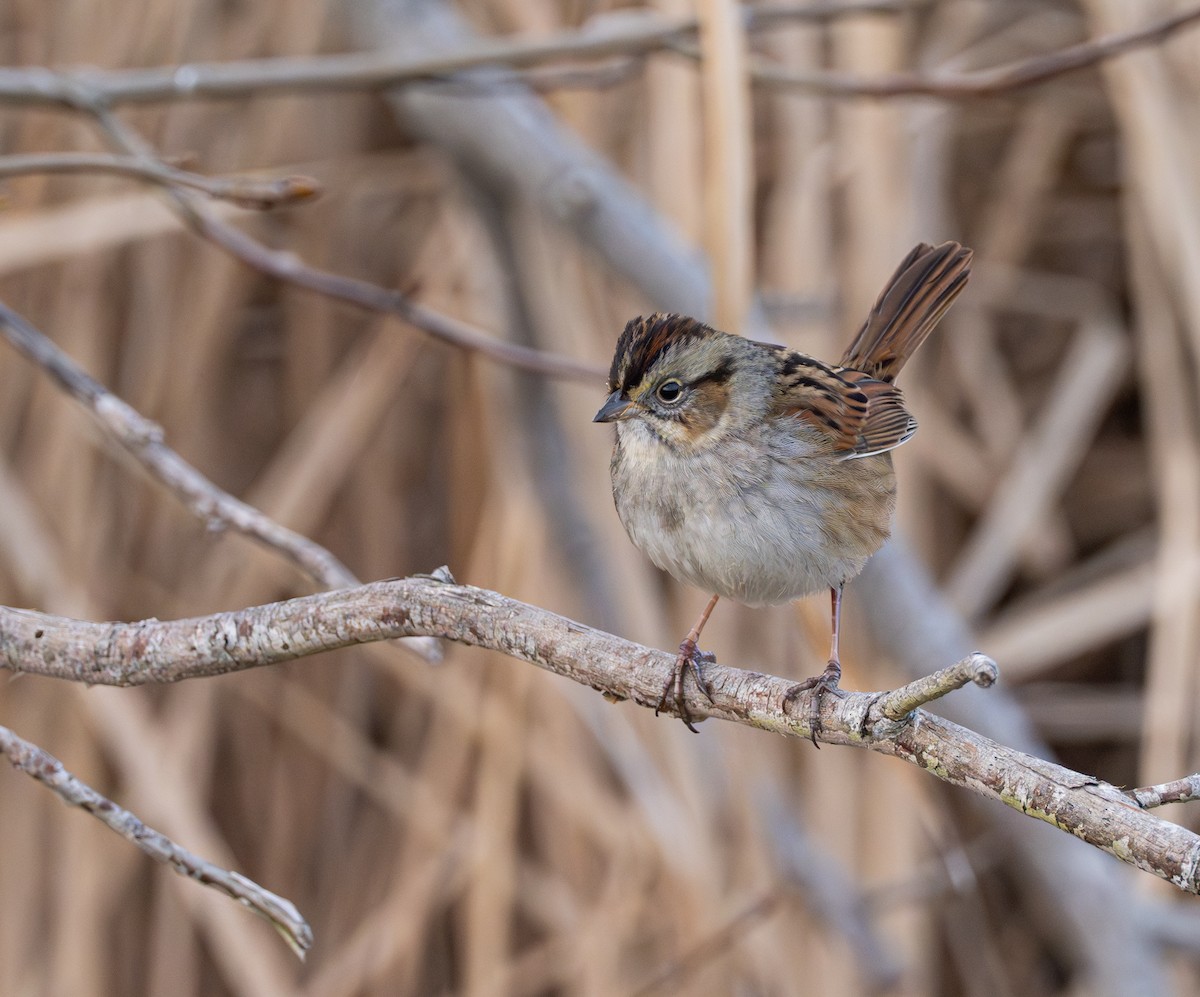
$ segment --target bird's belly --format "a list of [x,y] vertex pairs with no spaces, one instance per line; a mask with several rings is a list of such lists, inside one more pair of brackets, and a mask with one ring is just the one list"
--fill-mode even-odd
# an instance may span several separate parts
[[841,462],[827,457],[736,460],[726,450],[719,459],[691,453],[684,460],[663,452],[650,461],[614,458],[614,490],[621,519],[632,541],[660,568],[690,585],[753,606],[779,604],[837,585],[854,576],[889,535],[894,507],[894,477],[887,454]]

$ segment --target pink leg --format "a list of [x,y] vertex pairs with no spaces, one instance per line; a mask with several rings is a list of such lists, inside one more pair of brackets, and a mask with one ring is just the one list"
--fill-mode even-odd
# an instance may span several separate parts
[[699,688],[711,702],[712,698],[708,685],[703,676],[703,663],[716,659],[699,651],[697,645],[702,631],[720,597],[714,594],[701,615],[679,647],[679,653],[672,671],[663,687],[663,691],[655,711],[656,715],[666,706],[668,698],[672,693],[676,711],[689,730],[699,733],[692,724],[686,706],[684,691],[684,675],[689,668],[693,672]]
[[832,629],[830,657],[825,671],[827,675],[833,672],[833,680],[834,686],[840,678],[841,672],[839,650],[839,636],[844,582],[836,587],[831,588],[831,623]]
[[803,692],[813,690],[815,694],[811,697],[809,713],[811,736],[814,746],[818,746],[816,736],[820,729],[820,705],[825,694],[838,689],[841,676],[839,653],[839,637],[842,599],[844,582],[831,589],[831,606],[832,630],[830,658],[822,674],[807,679],[792,687],[785,696],[788,703]]

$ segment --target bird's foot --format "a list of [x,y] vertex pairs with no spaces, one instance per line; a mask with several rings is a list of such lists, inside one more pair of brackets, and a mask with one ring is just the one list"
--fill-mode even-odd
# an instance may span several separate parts
[[789,707],[803,692],[812,692],[809,702],[809,719],[811,739],[815,747],[819,747],[817,736],[821,729],[820,710],[821,702],[826,694],[840,692],[839,685],[841,674],[840,663],[835,659],[831,659],[821,674],[807,679],[791,687],[785,695],[785,707]]
[[679,652],[672,670],[665,683],[655,711],[656,716],[666,707],[670,696],[677,713],[684,724],[694,733],[699,733],[691,721],[691,716],[687,708],[684,692],[684,677],[688,669],[692,672],[699,688],[709,700],[713,701],[710,684],[704,677],[703,669],[705,665],[715,663],[715,654],[699,651],[695,639],[689,638],[680,643]]

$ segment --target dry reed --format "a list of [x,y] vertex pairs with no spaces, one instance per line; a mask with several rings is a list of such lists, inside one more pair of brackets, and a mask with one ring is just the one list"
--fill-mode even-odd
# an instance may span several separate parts
[[[0,781],[0,994],[791,993],[1031,994],[1115,992],[1132,977],[1191,993],[1200,985],[1200,932],[1183,901],[1105,865],[1144,939],[1111,946],[1127,976],[1111,977],[1055,918],[1055,872],[1010,862],[1001,838],[1045,830],[967,806],[960,794],[891,761],[706,723],[700,735],[515,662],[452,646],[435,666],[387,645],[171,689],[82,690],[27,676],[4,684],[0,721],[57,754],[71,770],[193,850],[290,897],[311,920],[318,944],[301,967],[264,924],[156,866],[16,773]],[[1041,737],[1075,767],[1127,785],[1169,781],[1198,769],[1196,685],[1200,572],[1200,216],[1198,31],[1007,98],[858,102],[762,88],[740,105],[745,69],[739,38],[708,39],[708,78],[681,54],[660,54],[615,88],[550,93],[545,102],[693,242],[710,235],[721,315],[746,315],[748,268],[780,342],[833,358],[898,258],[917,240],[958,239],[977,248],[977,279],[906,379],[921,431],[898,455],[902,529],[972,623]],[[110,176],[33,176],[9,180],[0,225],[0,294],[108,387],[164,427],[168,442],[216,483],[333,551],[363,579],[452,567],[455,576],[666,648],[679,641],[704,597],[665,581],[626,543],[607,494],[608,431],[590,424],[603,386],[537,379],[426,339],[409,325],[264,278],[186,231],[157,195]],[[312,94],[136,107],[118,112],[166,156],[202,173],[312,174],[326,189],[322,200],[258,216],[216,204],[217,215],[319,267],[414,292],[417,301],[510,340],[603,366],[624,320],[660,305],[539,210],[446,168],[452,154],[411,137],[376,94]],[[213,535],[115,451],[39,372],[6,348],[0,370],[0,602],[101,620],[193,615],[306,592],[313,584],[286,561],[232,533]],[[0,28],[6,65],[129,67],[339,50],[349,36],[341,5],[144,0],[138,5],[17,5]],[[944,0],[894,16],[772,25],[745,44],[793,69],[875,73],[989,68],[1188,7],[1107,0],[1000,5]],[[706,634],[719,658],[796,678],[818,670],[826,635],[824,605],[751,611],[724,604]],[[3,154],[103,150],[103,139],[83,116],[6,106]],[[608,6],[475,0],[463,6],[482,33],[566,31]],[[859,689],[895,686],[899,672],[864,672],[863,605],[849,586],[846,682]],[[701,18],[717,26],[737,16],[731,0],[708,0]],[[1156,965],[1121,963],[1148,949]]]

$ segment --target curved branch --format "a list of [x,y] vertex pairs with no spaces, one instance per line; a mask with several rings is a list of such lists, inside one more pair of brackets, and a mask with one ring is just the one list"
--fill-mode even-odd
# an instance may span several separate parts
[[[597,690],[609,698],[655,707],[675,657],[487,590],[455,583],[445,573],[398,579],[210,616],[166,622],[90,623],[16,609],[0,609],[0,667],[94,684],[127,686],[225,674],[361,643],[412,636],[435,636],[517,657]],[[1131,865],[1165,879],[1185,891],[1200,894],[1200,836],[1145,811],[1112,785],[1004,746],[918,708],[896,720],[897,706],[949,690],[965,675],[990,681],[993,672],[975,655],[935,677],[890,694],[847,692],[822,698],[818,738],[828,743],[861,747],[910,762],[940,778],[1067,831]],[[713,717],[792,736],[811,737],[806,700],[792,710],[787,696],[795,683],[783,678],[713,664],[707,670],[713,701],[690,689],[686,705],[693,719]]]
[[[419,331],[466,352],[477,353],[499,363],[545,375],[594,383],[602,381],[607,371],[603,367],[566,356],[496,339],[480,328],[417,303],[405,293],[363,280],[323,270],[308,264],[293,253],[270,248],[219,217],[189,191],[167,187],[169,203],[192,232],[219,247],[252,268],[275,279],[374,312],[392,314]],[[136,161],[152,169],[161,164],[141,135],[98,103],[89,109],[109,139]]]
[[272,249],[193,203],[180,203],[180,213],[193,232],[211,242],[259,272],[288,283],[370,311],[394,315],[421,332],[457,348],[515,368],[549,376],[595,384],[602,382],[606,372],[602,366],[560,354],[498,339],[476,326],[422,305],[403,293],[364,280],[327,271],[308,264],[293,253]]

